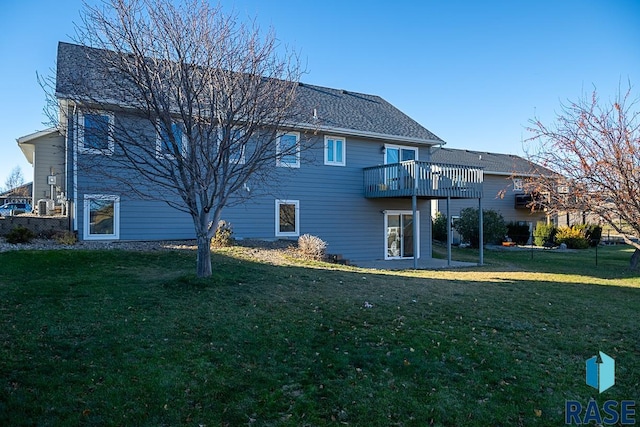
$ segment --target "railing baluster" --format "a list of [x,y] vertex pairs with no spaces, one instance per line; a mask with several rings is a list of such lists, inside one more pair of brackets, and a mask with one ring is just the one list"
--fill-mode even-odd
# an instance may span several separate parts
[[412,195],[413,191],[417,191],[418,196],[424,197],[441,198],[450,197],[457,198],[479,198],[482,194],[483,169],[469,166],[435,163],[420,161],[406,161],[397,163],[364,168],[363,179],[365,197],[406,197]]

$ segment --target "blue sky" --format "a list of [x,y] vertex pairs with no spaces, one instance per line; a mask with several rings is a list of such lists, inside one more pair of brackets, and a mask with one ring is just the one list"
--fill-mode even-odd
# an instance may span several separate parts
[[[553,0],[519,1],[405,0],[387,1],[223,0],[222,5],[228,10],[234,9],[241,16],[254,17],[262,27],[273,26],[280,40],[300,50],[308,73],[302,77],[304,82],[381,96],[446,141],[448,147],[516,154],[523,154],[522,140],[528,137],[525,127],[534,114],[546,121],[553,119],[562,101],[576,98],[596,87],[604,100],[614,96],[620,84],[626,87],[628,79],[635,86],[634,94],[640,97],[640,0]],[[82,4],[81,0],[8,0],[0,13],[0,56],[4,65],[0,68],[0,89],[4,99],[0,106],[0,188],[13,166],[20,165],[28,182],[33,171],[17,146],[16,138],[43,129],[45,96],[36,79],[36,73],[47,74],[55,65],[57,41],[71,41]]]

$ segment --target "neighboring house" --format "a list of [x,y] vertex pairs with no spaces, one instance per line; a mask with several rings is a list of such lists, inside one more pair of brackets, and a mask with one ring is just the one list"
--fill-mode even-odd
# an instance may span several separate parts
[[[483,168],[484,174],[482,206],[484,210],[495,210],[503,216],[506,222],[515,222],[528,224],[531,232],[537,221],[546,221],[546,212],[539,210],[532,210],[530,204],[532,200],[531,196],[523,191],[523,179],[535,177],[541,174],[554,175],[551,171],[516,155],[457,149],[441,148],[432,149],[431,158],[434,162],[458,164]],[[449,208],[450,216],[454,219],[459,217],[461,210],[468,207],[478,208],[478,203],[465,200],[455,200],[450,202]],[[446,215],[446,200],[432,200],[432,216],[439,212]],[[459,236],[455,235],[453,240],[459,240]]]
[[[306,233],[318,236],[328,243],[328,251],[353,261],[384,259],[431,258],[431,199],[445,197],[479,199],[482,195],[482,170],[472,166],[440,166],[429,163],[431,149],[445,142],[380,97],[299,83],[296,100],[309,110],[309,123],[292,129],[285,136],[291,144],[311,146],[287,167],[273,165],[280,179],[268,193],[249,198],[247,203],[225,207],[221,218],[231,223],[236,238],[253,239],[295,239]],[[66,195],[69,202],[72,228],[81,240],[157,240],[195,238],[191,217],[159,201],[142,200],[116,182],[106,191],[103,177],[92,175],[82,163],[101,155],[105,163],[118,153],[109,150],[87,150],[79,129],[87,124],[81,104],[74,102],[74,87],[69,76],[82,72],[88,76],[86,59],[94,50],[71,44],[59,43],[56,93],[67,121],[62,124],[66,156]],[[100,105],[106,120],[124,121],[130,118],[125,110],[105,102]],[[102,144],[108,148],[112,134],[92,135],[103,139]],[[125,102],[104,96],[115,104]],[[250,180],[244,191],[248,194],[252,185]],[[131,125],[142,127],[146,124],[139,122]]]
[[45,201],[44,206],[48,207],[49,214],[58,205],[58,212],[64,212],[66,203],[66,175],[65,152],[65,137],[55,128],[49,129],[18,138],[17,142],[27,160],[33,167],[33,185],[31,195],[34,209],[39,209],[41,201]]
[[27,203],[32,204],[32,183],[27,183],[15,188],[9,190],[0,194],[0,205],[7,203]]

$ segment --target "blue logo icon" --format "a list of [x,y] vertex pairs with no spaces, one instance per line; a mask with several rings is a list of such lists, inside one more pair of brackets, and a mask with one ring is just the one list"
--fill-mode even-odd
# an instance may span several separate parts
[[602,352],[599,352],[600,362],[598,361],[598,357],[594,356],[586,360],[586,384],[597,389],[601,393],[611,387],[615,384],[615,360]]

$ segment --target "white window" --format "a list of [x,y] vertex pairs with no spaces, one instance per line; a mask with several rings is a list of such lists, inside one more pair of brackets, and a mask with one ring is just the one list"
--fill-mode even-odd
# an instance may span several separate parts
[[513,191],[522,191],[523,189],[523,180],[520,178],[513,178]]
[[275,236],[299,236],[299,200],[275,200]]
[[164,123],[159,121],[158,126],[159,132],[156,139],[156,158],[163,158],[174,159],[177,152],[181,156],[186,155],[186,148],[184,127],[180,124],[172,121],[170,132],[165,127]]
[[413,147],[404,146],[400,146],[385,144],[385,164],[392,164],[412,160],[418,160],[418,149]]
[[346,164],[346,142],[345,138],[329,136],[324,136],[324,165],[345,166]]
[[107,112],[81,112],[79,115],[78,128],[78,140],[80,152],[84,153],[112,155],[114,151],[114,141],[113,137],[114,117],[113,113]]
[[299,168],[300,166],[300,134],[297,132],[289,132],[277,138],[276,149],[276,162],[277,166]]
[[222,154],[223,156],[228,156],[228,162],[231,164],[245,164],[245,149],[247,141],[244,130],[240,128],[233,128],[228,138],[224,129],[219,129],[218,150],[226,150]]
[[115,240],[119,239],[119,218],[120,200],[119,196],[109,195],[84,195],[84,231],[83,235],[85,240]]

